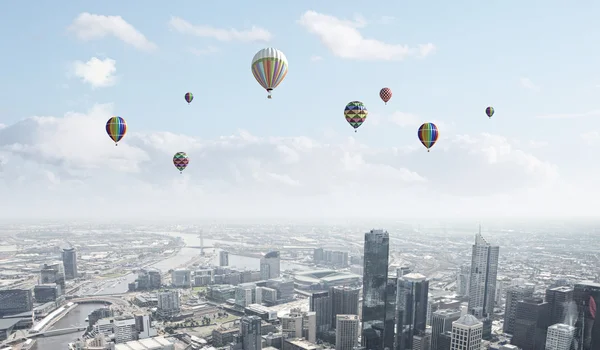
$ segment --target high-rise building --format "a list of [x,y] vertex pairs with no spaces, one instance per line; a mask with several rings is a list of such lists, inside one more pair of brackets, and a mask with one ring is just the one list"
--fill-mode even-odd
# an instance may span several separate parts
[[545,350],[573,350],[573,342],[576,329],[575,327],[570,325],[564,324],[555,324],[548,327],[545,348]]
[[249,305],[254,303],[256,298],[256,283],[243,283],[235,286],[235,304],[241,307],[245,307]]
[[574,287],[573,299],[577,306],[578,315],[576,325],[576,341],[579,348],[575,350],[595,350],[600,348],[600,322],[595,322],[597,305],[600,305],[600,284],[588,281],[576,283]]
[[558,286],[546,290],[545,298],[546,302],[550,305],[551,321],[552,324],[559,324],[567,322],[569,308],[572,304],[574,309],[571,316],[573,319],[573,325],[576,319],[576,307],[573,302],[573,295],[574,291],[573,288],[566,286]]
[[452,330],[452,323],[460,318],[461,314],[460,310],[450,309],[441,309],[432,313],[431,322],[431,335],[432,333],[431,348],[433,350],[438,350],[438,336]]
[[168,317],[176,315],[180,312],[180,298],[179,291],[175,290],[171,291],[167,291],[158,293],[158,314],[164,317]]
[[413,348],[413,337],[420,334],[425,331],[426,326],[429,286],[429,282],[424,275],[417,273],[409,273],[397,279],[397,309],[396,334],[397,338],[396,343],[401,350]]
[[264,280],[280,277],[280,251],[272,251],[267,253],[261,258],[260,262],[260,266],[261,278]]
[[437,336],[437,350],[451,350],[451,346],[452,332],[453,331],[449,330]]
[[31,289],[10,289],[6,290],[0,290],[0,317],[10,315],[31,311],[33,308],[33,295]]
[[360,321],[358,315],[342,314],[338,314],[336,317],[336,350],[354,350],[358,346],[359,326]]
[[228,266],[229,264],[229,252],[222,250],[221,250],[219,254],[219,266]]
[[70,280],[74,279],[78,277],[77,260],[77,251],[73,247],[63,249],[62,256],[62,260],[64,267],[65,279]]
[[472,255],[469,284],[469,296],[468,309],[469,313],[482,320],[484,324],[483,338],[488,340],[491,336],[491,322],[488,317],[493,311],[494,306],[498,267],[499,247],[493,246],[485,240],[481,234],[481,228],[480,232],[476,234],[475,243],[472,247]]
[[330,287],[329,294],[331,299],[332,311],[332,326],[335,327],[336,323],[337,315],[358,315],[359,300],[360,288],[347,287],[341,286]]
[[171,282],[173,286],[178,287],[190,287],[192,284],[191,274],[191,270],[185,269],[176,269],[171,272]]
[[465,296],[469,295],[470,271],[470,264],[465,264],[460,267],[460,269],[457,274],[457,294],[461,296]]
[[432,335],[429,333],[425,332],[421,332],[418,334],[413,335],[412,348],[411,350],[430,350],[431,348],[431,341]]
[[539,298],[528,298],[518,302],[516,313],[513,336],[511,341],[511,345],[515,345],[524,350],[543,350],[545,347],[547,330],[550,325],[550,305]]
[[506,295],[505,313],[504,317],[503,332],[509,334],[514,334],[517,307],[519,302],[527,298],[533,297],[534,290],[534,286],[511,286],[507,288]]
[[483,323],[471,314],[467,314],[452,323],[452,332],[450,350],[481,350],[481,345],[483,329]]
[[331,302],[331,298],[328,291],[324,291],[320,292],[316,292],[311,294],[309,302],[309,310],[316,313],[316,319],[317,337],[321,338],[331,327],[332,318],[331,315],[332,309]]
[[316,343],[316,312],[303,312],[299,309],[292,309],[289,314],[280,317],[282,329],[282,338],[287,339],[301,338],[303,337],[312,343]]
[[240,326],[240,330],[242,346],[242,350],[262,350],[261,322],[261,318],[257,316],[245,316],[241,318]]
[[384,325],[386,317],[386,292],[388,277],[389,239],[389,234],[382,230],[372,230],[369,232],[365,233],[364,252],[363,298],[362,313],[362,332],[361,342],[363,347],[372,350],[378,350],[383,349],[384,331]]

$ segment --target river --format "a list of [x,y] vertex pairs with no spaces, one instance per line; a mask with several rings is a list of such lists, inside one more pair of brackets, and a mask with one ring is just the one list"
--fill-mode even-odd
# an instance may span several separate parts
[[[57,329],[68,328],[78,326],[85,326],[88,324],[84,321],[92,311],[103,306],[102,304],[80,304],[78,306],[57,322],[54,325],[51,329]],[[32,348],[32,350],[63,350],[68,349],[68,343],[73,342],[76,338],[82,334],[73,333],[69,334],[65,334],[47,338],[40,337]]]

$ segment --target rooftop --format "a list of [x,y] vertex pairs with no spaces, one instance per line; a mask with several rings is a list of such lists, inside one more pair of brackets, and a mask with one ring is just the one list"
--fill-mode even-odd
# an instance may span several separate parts
[[475,326],[481,324],[482,324],[476,317],[470,314],[466,314],[466,315],[461,316],[457,321],[453,322],[461,325],[470,326]]

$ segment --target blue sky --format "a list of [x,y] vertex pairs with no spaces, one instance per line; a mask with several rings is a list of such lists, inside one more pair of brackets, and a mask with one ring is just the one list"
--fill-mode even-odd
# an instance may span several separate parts
[[[599,130],[597,98],[600,88],[600,61],[598,13],[600,4],[586,0],[576,6],[561,1],[435,2],[414,2],[304,1],[278,5],[271,2],[226,2],[180,1],[176,5],[160,1],[130,2],[117,1],[89,2],[64,1],[60,6],[46,0],[32,4],[15,2],[0,17],[0,37],[5,54],[1,55],[0,123],[10,126],[31,115],[61,116],[70,111],[85,112],[98,103],[113,103],[113,112],[127,119],[130,132],[169,132],[185,134],[205,140],[233,134],[242,129],[257,137],[282,136],[304,136],[326,142],[351,137],[372,147],[419,146],[414,125],[401,126],[388,121],[394,113],[414,114],[418,121],[440,121],[440,145],[456,134],[476,135],[485,132],[519,141],[523,151],[562,167],[561,172],[575,179],[595,156],[581,140],[581,135]],[[376,53],[363,52],[367,59],[346,59],[338,55],[298,21],[308,10],[365,25],[356,28],[364,37],[393,45],[433,44],[436,51],[424,57],[407,57],[402,60],[379,60]],[[120,16],[157,47],[152,51],[140,50],[110,35],[94,40],[80,40],[69,27],[82,12],[107,16]],[[255,52],[270,45],[284,51],[290,64],[288,76],[269,100],[248,69]],[[272,41],[240,42],[182,34],[168,26],[173,16],[193,24],[242,31],[258,26],[272,33]],[[94,88],[72,75],[73,61],[86,62],[93,57],[116,60],[116,82],[113,86]],[[341,114],[346,102],[361,99],[371,114],[356,136]],[[378,96],[379,88],[389,86],[395,95],[386,107]],[[497,113],[491,121],[485,117],[484,108],[492,104]],[[189,107],[182,97],[188,91],[194,92],[195,100]],[[545,119],[537,116],[564,114],[563,118]],[[209,48],[215,53],[193,54]]]

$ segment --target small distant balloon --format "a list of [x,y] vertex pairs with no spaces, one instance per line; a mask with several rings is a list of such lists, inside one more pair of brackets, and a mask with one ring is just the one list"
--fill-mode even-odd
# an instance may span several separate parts
[[117,146],[119,141],[124,137],[127,131],[127,124],[125,120],[121,117],[117,116],[113,116],[107,121],[106,126],[106,131],[110,138],[115,142],[115,146]]
[[487,116],[491,119],[491,118],[494,114],[495,111],[493,107],[489,106],[490,107],[487,107],[485,111]]
[[390,88],[386,87],[385,87],[381,89],[379,94],[381,99],[383,100],[385,104],[392,98],[392,91]]
[[256,53],[252,60],[251,70],[256,80],[268,93],[268,99],[272,98],[271,93],[286,77],[288,70],[288,62],[286,56],[280,50],[273,48],[265,48]]
[[418,137],[422,144],[426,147],[429,153],[431,147],[435,144],[438,138],[439,134],[437,126],[435,124],[427,122],[421,125],[418,130]]
[[185,99],[188,104],[189,104],[193,101],[193,97],[194,98],[192,93],[191,92],[187,92],[185,95]]
[[358,101],[352,101],[347,104],[344,110],[344,115],[347,121],[355,130],[357,133],[357,129],[363,124],[366,119],[368,115],[368,110],[362,102]]
[[173,160],[173,162],[174,166],[182,173],[184,169],[185,170],[189,163],[189,158],[185,152],[178,152],[174,155]]

